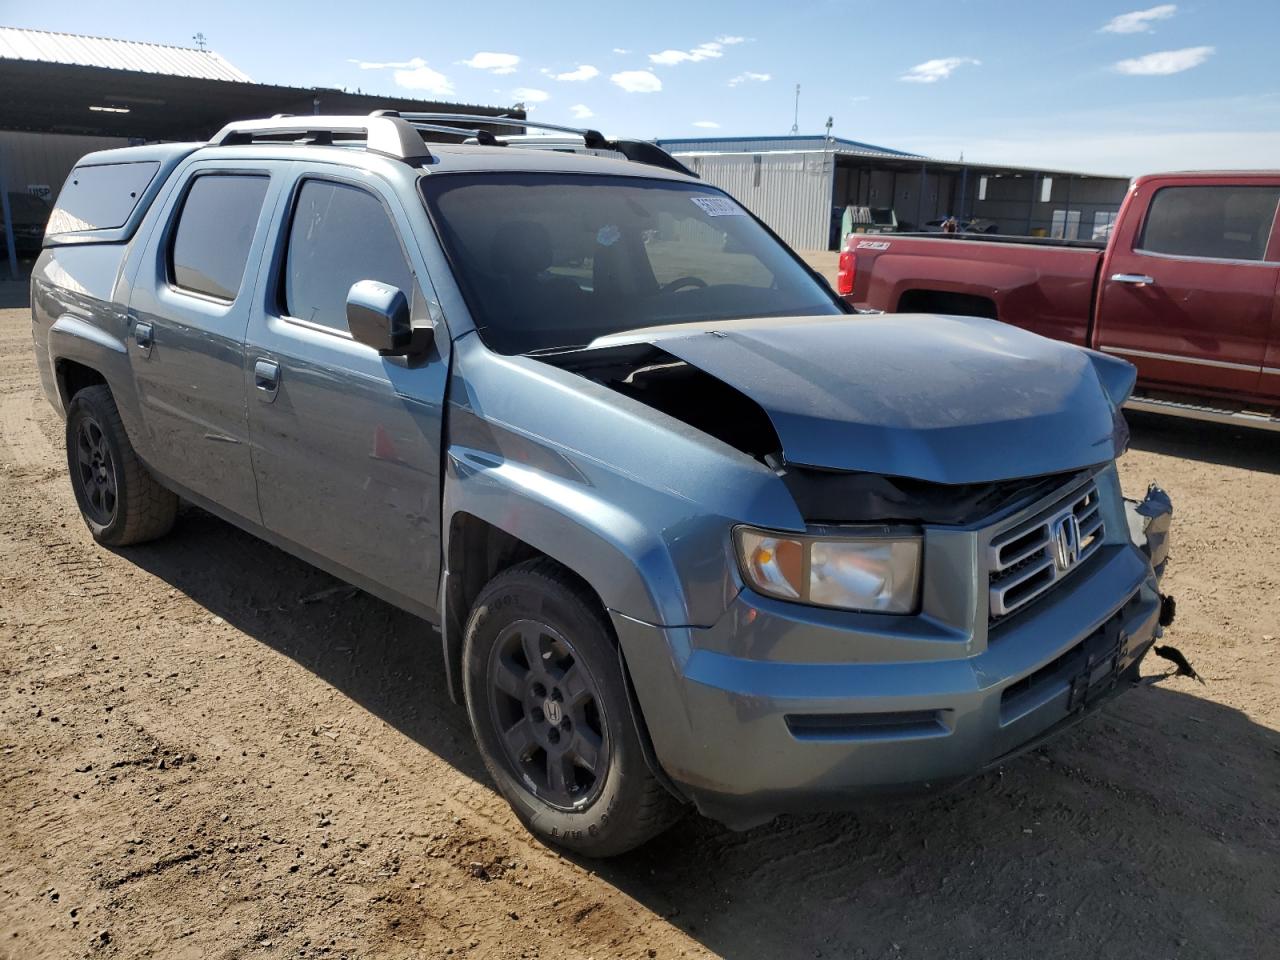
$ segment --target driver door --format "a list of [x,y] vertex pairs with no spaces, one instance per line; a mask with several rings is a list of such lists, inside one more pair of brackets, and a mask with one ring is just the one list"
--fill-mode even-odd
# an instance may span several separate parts
[[413,234],[396,195],[373,184],[303,172],[294,184],[275,238],[275,257],[260,285],[268,292],[251,322],[248,340],[249,414],[253,461],[264,525],[324,566],[399,605],[425,613],[433,608],[440,564],[441,434],[448,342],[443,335],[427,359],[386,358],[351,337],[345,315],[347,291],[357,280],[377,280],[400,287],[420,315],[426,308],[419,278],[426,276],[415,247],[402,241]]

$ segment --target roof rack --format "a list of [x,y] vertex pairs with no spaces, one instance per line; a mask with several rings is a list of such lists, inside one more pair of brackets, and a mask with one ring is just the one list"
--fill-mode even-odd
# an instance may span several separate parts
[[316,143],[333,144],[335,134],[347,134],[364,140],[367,150],[411,162],[429,161],[433,157],[416,128],[398,117],[383,113],[369,116],[278,116],[267,119],[240,121],[228,124],[210,139],[209,144],[215,146],[241,145],[272,138],[291,135],[298,139],[308,139]]
[[[585,149],[614,151],[631,161],[659,167],[693,177],[698,175],[656,145],[645,141],[605,138],[598,130],[577,128],[513,117],[447,113],[402,113],[392,110],[378,110],[367,116],[294,116],[279,114],[267,119],[240,121],[228,124],[210,139],[210,146],[227,146],[248,144],[286,137],[327,145],[335,143],[335,136],[364,140],[365,149],[412,163],[429,162],[433,157],[420,133],[427,132],[469,138],[482,145],[508,146],[508,140],[480,127],[493,126],[543,130],[581,138]],[[526,139],[519,146],[535,146]],[[452,124],[482,125],[463,127]]]
[[[480,143],[486,142],[480,135],[486,131],[465,131],[447,127],[442,130],[436,124],[461,123],[479,123],[490,126],[502,126],[570,134],[581,138],[586,149],[610,150],[620,154],[630,161],[656,166],[686,175],[697,177],[691,170],[656,145],[645,141],[622,139],[608,140],[599,131],[589,128],[578,128],[544,122],[506,116],[484,117],[463,114],[377,111],[380,116],[396,116],[421,129],[451,133],[472,133]],[[503,139],[488,135],[495,144],[505,144]],[[530,143],[526,141],[519,145],[528,147]]]

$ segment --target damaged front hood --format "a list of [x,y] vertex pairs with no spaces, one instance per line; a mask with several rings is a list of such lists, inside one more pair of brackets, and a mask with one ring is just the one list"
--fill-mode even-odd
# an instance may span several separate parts
[[1087,352],[998,322],[977,318],[925,315],[880,315],[746,320],[639,330],[597,340],[592,346],[647,342],[729,384],[761,406],[776,429],[787,463],[844,471],[870,472],[950,484],[978,483],[1064,472],[1110,460],[1124,451],[1125,428]]

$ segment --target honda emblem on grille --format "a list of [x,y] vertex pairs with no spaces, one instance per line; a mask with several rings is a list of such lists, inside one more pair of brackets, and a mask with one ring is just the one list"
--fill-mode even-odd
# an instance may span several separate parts
[[1081,533],[1078,520],[1073,512],[1066,514],[1055,521],[1052,529],[1055,565],[1059,573],[1063,573],[1075,566],[1079,562],[1081,549]]

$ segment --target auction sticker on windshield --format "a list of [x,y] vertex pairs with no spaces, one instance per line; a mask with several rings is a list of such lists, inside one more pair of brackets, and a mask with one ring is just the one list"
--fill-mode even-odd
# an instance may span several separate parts
[[702,208],[707,215],[712,217],[727,216],[745,216],[745,211],[732,200],[725,197],[692,197],[692,202]]

